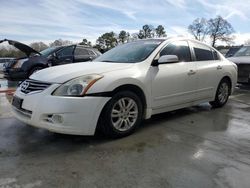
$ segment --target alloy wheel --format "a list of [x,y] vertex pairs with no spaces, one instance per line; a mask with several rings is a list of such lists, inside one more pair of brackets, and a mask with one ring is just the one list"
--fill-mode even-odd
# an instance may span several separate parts
[[127,131],[134,126],[138,117],[138,108],[137,103],[131,98],[126,97],[119,99],[114,105],[111,111],[111,121],[112,123],[114,128],[122,132]]

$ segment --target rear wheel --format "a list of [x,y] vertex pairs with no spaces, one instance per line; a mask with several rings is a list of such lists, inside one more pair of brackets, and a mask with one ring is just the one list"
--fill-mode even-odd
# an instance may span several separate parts
[[128,91],[123,91],[116,93],[104,108],[100,118],[98,127],[99,126],[101,130],[106,136],[116,138],[127,136],[134,132],[137,127],[141,124],[142,118],[142,114],[143,110],[142,103],[138,96],[132,92]]
[[212,105],[212,107],[216,108],[224,106],[227,102],[230,94],[231,86],[230,82],[226,79],[222,79],[222,80],[219,85],[217,89],[216,96],[215,95],[215,100],[209,103]]

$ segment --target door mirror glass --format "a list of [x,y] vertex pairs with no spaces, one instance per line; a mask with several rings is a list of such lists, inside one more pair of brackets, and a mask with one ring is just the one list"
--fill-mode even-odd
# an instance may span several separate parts
[[159,64],[174,63],[179,62],[179,58],[175,55],[164,55],[160,57],[158,61],[158,65]]

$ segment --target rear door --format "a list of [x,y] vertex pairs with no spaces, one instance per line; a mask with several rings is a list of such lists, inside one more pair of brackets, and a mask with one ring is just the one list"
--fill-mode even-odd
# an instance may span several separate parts
[[92,59],[93,59],[95,54],[92,52],[93,53],[91,56],[90,52],[91,54],[90,50],[87,49],[80,46],[77,46],[74,53],[74,62],[83,62],[88,61]]
[[56,58],[54,62],[54,65],[61,65],[66,64],[73,63],[73,52],[75,48],[75,46],[73,45],[71,46],[64,47],[63,49],[62,49],[56,52]]
[[196,63],[192,62],[191,53],[189,46],[187,41],[177,41],[167,45],[160,53],[159,56],[166,55],[177,55],[180,61],[176,63],[160,64],[161,65],[151,67],[151,75],[153,75],[152,82],[152,90],[153,100],[152,102],[154,111],[161,112],[161,109],[165,107],[172,107],[183,104],[191,102],[196,98],[197,81],[196,68]]
[[222,71],[222,61],[216,51],[209,47],[203,44],[196,42],[191,41],[193,42],[190,42],[194,53],[196,64],[197,62],[197,97],[200,99],[207,99],[213,97],[217,89],[218,83],[222,77],[223,72]]

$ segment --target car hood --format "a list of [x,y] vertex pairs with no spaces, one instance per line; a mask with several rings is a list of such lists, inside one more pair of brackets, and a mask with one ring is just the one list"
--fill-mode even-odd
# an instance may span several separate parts
[[100,74],[108,72],[115,71],[120,69],[124,69],[128,68],[132,66],[132,64],[124,63],[117,63],[97,62],[85,62],[81,63],[77,63],[52,67],[41,70],[33,74],[30,78],[36,80],[47,82],[56,83],[63,83],[74,78],[81,76],[92,74]]
[[234,57],[226,58],[229,60],[237,64],[250,64],[250,56],[240,56],[238,57]]
[[4,42],[8,42],[9,44],[10,45],[11,45],[18,49],[24,53],[25,53],[27,57],[30,57],[31,54],[36,54],[41,55],[41,54],[32,48],[22,43],[12,40],[4,39],[5,40],[0,40],[0,43]]

